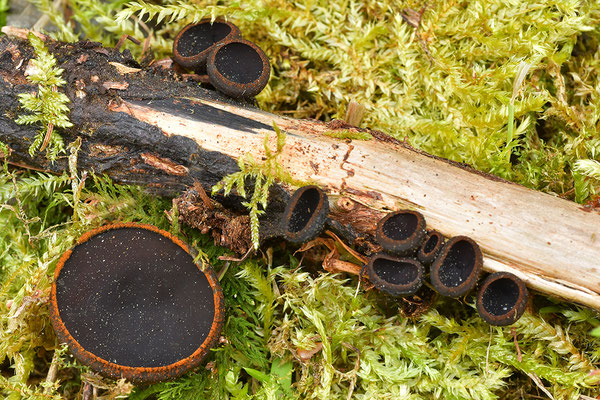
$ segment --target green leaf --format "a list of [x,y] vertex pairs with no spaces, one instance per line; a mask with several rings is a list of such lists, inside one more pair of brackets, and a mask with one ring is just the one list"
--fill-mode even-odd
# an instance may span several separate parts
[[271,380],[270,376],[262,372],[252,368],[246,367],[243,368],[245,369],[248,374],[261,382],[265,383]]

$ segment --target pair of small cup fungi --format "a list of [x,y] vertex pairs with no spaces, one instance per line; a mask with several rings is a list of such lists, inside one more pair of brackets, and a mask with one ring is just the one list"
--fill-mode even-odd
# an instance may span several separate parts
[[[376,230],[376,240],[384,250],[371,256],[366,268],[370,281],[380,290],[393,296],[406,296],[415,294],[422,285],[426,274],[425,267],[429,267],[430,280],[433,286],[440,294],[451,297],[459,297],[468,293],[477,283],[483,264],[483,254],[475,241],[465,236],[455,236],[446,241],[440,232],[433,230],[427,232],[425,218],[420,212],[409,210],[400,210],[389,214],[379,221]],[[480,316],[491,325],[502,326],[513,324],[523,313],[527,304],[528,292],[522,280],[509,272],[498,272],[488,276],[480,287],[477,294],[477,309]],[[282,227],[284,238],[295,243],[309,240],[315,237],[325,225],[328,209],[327,195],[316,186],[308,186],[299,189],[292,197],[284,213]]]
[[180,31],[174,40],[173,49],[173,59],[181,66],[205,77],[216,89],[233,98],[251,98],[261,92],[268,82],[270,75],[270,63],[265,53],[253,42],[243,39],[240,29],[230,22],[220,19],[213,21],[209,19],[204,19],[196,23],[189,24]]

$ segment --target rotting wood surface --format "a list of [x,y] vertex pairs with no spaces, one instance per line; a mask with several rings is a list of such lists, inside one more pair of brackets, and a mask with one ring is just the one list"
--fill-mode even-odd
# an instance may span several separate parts
[[[371,132],[375,139],[368,141],[337,140],[322,134],[337,129],[355,129],[338,122],[326,124],[317,121],[297,120],[267,113],[245,104],[236,103],[173,74],[159,65],[133,72],[118,65],[136,69],[140,67],[129,55],[88,42],[69,44],[51,42],[47,45],[57,59],[67,83],[64,90],[70,99],[72,128],[62,131],[66,143],[80,136],[83,142],[79,155],[79,169],[108,175],[119,182],[144,185],[159,193],[174,194],[198,182],[207,191],[225,175],[237,171],[236,158],[250,152],[257,161],[264,157],[263,138],[269,133],[274,144],[273,121],[288,134],[280,162],[296,180],[316,182],[327,191],[335,205],[331,214],[336,221],[350,224],[358,232],[369,232],[384,211],[406,208],[417,209],[425,215],[429,228],[437,229],[447,236],[468,235],[478,242],[485,254],[484,268],[488,271],[509,271],[523,278],[529,287],[600,310],[600,214],[569,201],[531,190],[473,170],[466,166],[430,156],[379,132]],[[21,111],[17,95],[35,89],[22,75],[33,51],[25,41],[3,37],[0,43],[0,139],[11,147],[9,161],[16,165],[59,173],[67,168],[66,157],[51,165],[42,155],[32,158],[26,152],[36,131],[34,127],[17,125],[13,121]],[[278,187],[272,191],[273,208],[281,209],[286,192]],[[239,205],[239,199],[226,200],[229,207]]]

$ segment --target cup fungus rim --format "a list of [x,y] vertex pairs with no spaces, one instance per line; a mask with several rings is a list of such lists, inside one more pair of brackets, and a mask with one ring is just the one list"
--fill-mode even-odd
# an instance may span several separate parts
[[[253,97],[262,91],[270,79],[271,67],[268,57],[262,49],[256,44],[240,37],[235,37],[218,42],[207,56],[207,70],[211,84],[221,91],[232,96],[232,92],[239,93],[238,97]],[[241,43],[249,46],[254,49],[261,59],[263,66],[260,76],[254,81],[246,83],[239,83],[231,80],[226,77],[220,72],[215,64],[215,58],[218,52],[224,47],[233,43]]]
[[101,358],[83,348],[71,334],[62,321],[58,307],[56,282],[65,263],[71,255],[75,247],[84,243],[99,234],[113,229],[134,228],[143,229],[157,233],[167,238],[179,246],[194,259],[194,249],[166,231],[151,225],[132,222],[123,222],[104,225],[84,233],[71,248],[64,252],[57,264],[51,288],[49,309],[50,313],[50,318],[56,334],[61,343],[66,343],[77,360],[104,375],[116,379],[123,378],[138,383],[153,383],[177,378],[200,364],[208,354],[210,350],[218,341],[224,322],[225,307],[223,292],[215,272],[209,265],[203,269],[197,262],[193,262],[207,279],[213,293],[215,312],[210,331],[200,346],[190,355],[174,363],[157,367],[132,367],[116,364]]
[[[381,219],[378,222],[375,233],[377,242],[388,252],[398,255],[405,255],[416,249],[421,244],[423,239],[426,234],[426,222],[424,216],[419,211],[408,209],[402,209],[389,213]],[[393,239],[384,234],[383,229],[385,223],[392,218],[401,214],[410,214],[417,217],[417,225],[413,233],[405,239],[401,241]]]
[[[282,232],[285,239],[293,243],[304,242],[305,236],[312,236],[316,233],[313,230],[318,234],[325,224],[326,218],[325,218],[329,211],[328,196],[319,186],[313,185],[299,187],[293,194],[288,203],[282,216],[282,220],[283,224],[282,228]],[[319,195],[319,203],[316,210],[313,213],[302,229],[296,232],[289,231],[288,226],[288,222],[292,211],[304,193],[312,189],[316,189]],[[318,227],[322,221],[322,226]],[[306,235],[308,231],[311,235]]]
[[[209,18],[204,18],[199,21],[190,23],[180,30],[173,42],[173,59],[180,65],[189,69],[197,69],[203,64],[202,59],[206,60],[208,56],[217,44],[231,39],[240,38],[242,34],[239,28],[233,23],[222,18],[218,18],[213,21]],[[212,25],[215,23],[220,23],[229,26],[231,30],[221,41],[214,43],[199,53],[194,54],[190,56],[182,56],[178,50],[179,42],[184,33],[188,30],[194,27],[204,23],[209,23]]]
[[[487,276],[478,291],[476,301],[476,308],[481,318],[490,325],[497,326],[505,326],[510,325],[517,321],[523,314],[527,305],[527,302],[529,297],[527,288],[523,280],[516,275],[506,271],[500,271]],[[509,279],[517,285],[519,293],[514,305],[507,313],[500,316],[489,313],[483,304],[483,297],[484,293],[488,287],[499,279]]]
[[[483,263],[483,255],[479,246],[473,239],[467,236],[460,235],[449,238],[439,252],[435,260],[431,265],[430,270],[430,278],[431,282],[435,288],[440,294],[451,297],[459,297],[470,291],[475,285],[479,278]],[[455,286],[447,286],[442,283],[439,276],[439,270],[441,266],[441,260],[446,258],[448,250],[457,242],[463,240],[468,242],[473,246],[475,258],[473,268],[465,281],[459,285]]]
[[[372,255],[369,259],[366,268],[369,279],[369,281],[379,289],[393,296],[407,296],[416,293],[423,284],[425,272],[424,267],[418,260],[410,257],[399,257],[383,252],[379,252]],[[398,262],[407,262],[418,267],[417,276],[411,283],[405,284],[396,284],[390,283],[380,277],[374,270],[374,259],[383,258]]]

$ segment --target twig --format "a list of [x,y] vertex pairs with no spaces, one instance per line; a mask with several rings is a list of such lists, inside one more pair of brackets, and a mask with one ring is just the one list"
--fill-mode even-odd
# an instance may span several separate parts
[[82,400],[92,400],[93,396],[93,386],[88,382],[84,382],[84,384],[82,396]]
[[47,384],[44,390],[45,394],[51,394],[53,386],[56,380],[58,370],[58,366],[60,358],[58,348],[54,352],[52,359],[45,382]]
[[48,38],[48,36],[30,29],[19,28],[10,26],[3,26],[0,31],[8,36],[20,39],[27,40],[28,34],[32,33],[42,40],[42,41],[46,41]]
[[534,373],[527,373],[527,375],[531,378],[538,388],[548,396],[551,400],[555,400],[553,396],[544,386],[540,378]]
[[239,258],[227,256],[219,256],[218,259],[224,261],[232,261],[241,263],[242,262],[246,260],[250,255],[250,254],[254,252],[254,248],[252,246],[245,254],[242,258]]
[[129,39],[129,40],[137,45],[140,45],[141,43],[140,41],[133,37],[129,35],[125,34],[123,34],[115,46],[115,50],[119,50],[126,40]]
[[357,379],[357,375],[360,368],[360,359],[361,353],[359,349],[345,342],[340,343],[345,347],[349,349],[353,350],[357,352],[357,357],[353,371],[354,372],[351,379],[347,400],[349,400],[352,398],[353,390],[354,390]]
[[511,333],[513,336],[515,345],[517,350],[518,360],[520,362],[522,362],[522,356],[520,348],[518,344],[517,337],[517,335],[515,327],[512,327],[511,329]]
[[486,356],[486,364],[485,373],[487,377],[489,370],[489,356],[492,340],[493,329],[491,325],[490,326],[490,335],[489,342],[487,347]]

